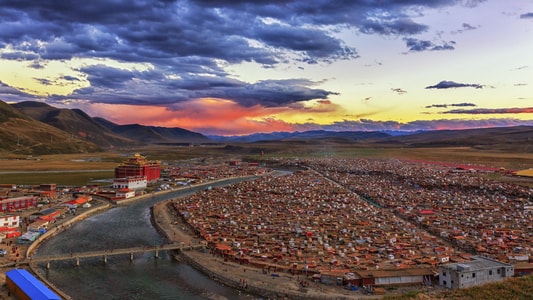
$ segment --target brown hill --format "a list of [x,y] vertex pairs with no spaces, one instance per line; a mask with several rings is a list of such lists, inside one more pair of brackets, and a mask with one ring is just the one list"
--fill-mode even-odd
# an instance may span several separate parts
[[68,153],[78,153],[99,151],[99,149],[96,145],[79,139],[65,132],[54,127],[38,121],[24,114],[15,108],[0,100],[0,149],[19,154],[36,155],[45,154]]
[[103,148],[107,148],[136,145],[137,142],[114,133],[105,127],[96,122],[82,110],[76,109],[59,109],[42,102],[26,101],[11,105],[23,113],[37,120],[67,132],[78,138],[95,144]]

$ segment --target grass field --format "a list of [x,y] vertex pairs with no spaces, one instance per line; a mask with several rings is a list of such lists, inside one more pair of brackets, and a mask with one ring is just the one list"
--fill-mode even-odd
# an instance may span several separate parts
[[114,170],[109,170],[107,171],[94,171],[89,172],[77,171],[72,172],[72,171],[45,173],[37,172],[0,174],[0,183],[4,183],[22,185],[35,185],[47,183],[55,183],[59,185],[74,186],[83,186],[91,183],[95,180],[110,179],[114,177]]
[[[85,154],[57,155],[47,155],[35,157],[11,156],[7,155],[0,159],[0,183],[30,184],[49,183],[56,183],[60,185],[86,185],[93,179],[113,178],[112,170],[127,156],[137,153],[141,153],[151,160],[160,160],[164,162],[177,161],[201,157],[214,157],[228,159],[250,158],[249,159],[281,158],[338,157],[382,158],[412,159],[440,162],[477,165],[496,168],[502,167],[513,170],[527,169],[533,167],[533,153],[523,153],[481,150],[465,147],[433,148],[375,148],[355,147],[348,144],[293,142],[273,142],[264,144],[258,143],[247,144],[185,147],[165,146],[154,146],[137,149],[130,149],[120,152],[108,152]],[[501,179],[497,174],[493,174],[494,179]],[[263,156],[258,155],[261,151],[265,152]],[[48,173],[39,173],[34,171],[45,171]]]

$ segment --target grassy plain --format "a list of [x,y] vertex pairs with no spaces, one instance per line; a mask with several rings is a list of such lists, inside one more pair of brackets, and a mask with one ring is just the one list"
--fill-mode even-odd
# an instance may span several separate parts
[[[389,158],[419,160],[433,162],[467,164],[496,168],[501,167],[512,170],[528,169],[533,167],[533,153],[523,153],[507,151],[483,150],[467,147],[427,148],[395,148],[391,147],[375,148],[356,146],[349,144],[318,141],[291,141],[289,142],[276,142],[224,145],[196,146],[192,147],[184,146],[154,146],[118,151],[83,154],[53,155],[34,156],[30,157],[23,156],[5,155],[0,160],[0,183],[33,184],[54,182],[61,185],[83,185],[94,179],[104,179],[113,177],[113,169],[126,157],[135,153],[141,153],[151,160],[160,160],[164,162],[177,162],[189,159],[202,158],[237,159],[245,158],[252,159],[285,158],[336,157]],[[497,174],[490,174],[495,179],[503,179]]]

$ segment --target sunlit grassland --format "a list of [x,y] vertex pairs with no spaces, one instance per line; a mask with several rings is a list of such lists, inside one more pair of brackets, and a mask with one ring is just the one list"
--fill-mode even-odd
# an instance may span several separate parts
[[[4,183],[22,185],[35,185],[49,183],[55,183],[59,185],[74,186],[83,186],[93,182],[94,180],[111,179],[115,176],[113,170],[109,170],[107,171],[83,172],[74,172],[68,171],[55,173],[40,173],[40,172],[0,174],[0,183]],[[108,183],[94,183],[97,184],[110,184]]]
[[0,172],[13,171],[32,171],[79,170],[105,170],[112,169],[125,158],[117,153],[105,152],[100,153],[84,154],[43,155],[41,156],[7,156],[0,160]]

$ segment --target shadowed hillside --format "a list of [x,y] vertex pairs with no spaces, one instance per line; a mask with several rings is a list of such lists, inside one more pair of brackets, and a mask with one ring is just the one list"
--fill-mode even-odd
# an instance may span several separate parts
[[66,153],[81,153],[98,151],[99,147],[91,143],[79,139],[66,132],[44,123],[40,122],[29,117],[18,110],[2,101],[0,101],[0,148],[16,154],[36,155],[43,154]]
[[27,101],[14,104],[12,106],[18,109],[25,114],[37,120],[67,132],[80,139],[91,142],[103,148],[130,146],[136,144],[135,141],[125,138],[112,132],[103,126],[96,122],[84,112],[78,109],[59,109],[40,102]]

